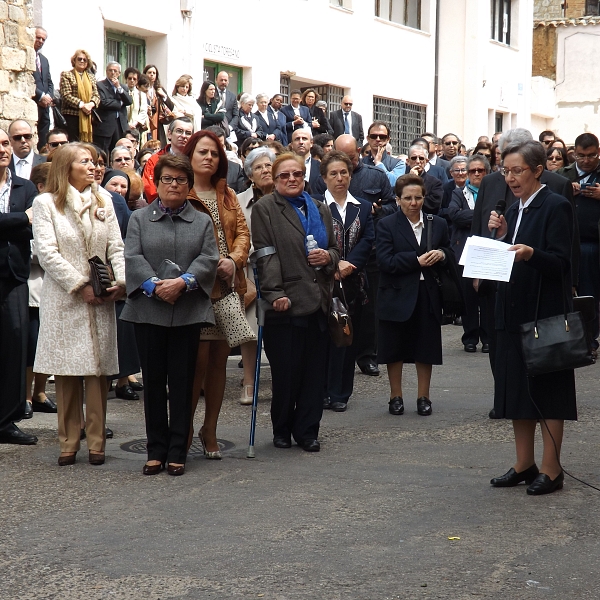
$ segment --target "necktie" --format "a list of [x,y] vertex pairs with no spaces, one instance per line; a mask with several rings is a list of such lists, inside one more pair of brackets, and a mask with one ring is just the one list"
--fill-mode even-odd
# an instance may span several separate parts
[[344,112],[344,133],[346,134],[350,134],[349,124],[348,119],[348,113],[346,112]]
[[36,65],[37,71],[41,73],[41,63],[38,52],[37,54],[36,52]]
[[223,105],[224,108],[225,106],[225,91],[220,91],[220,95],[221,101]]
[[22,178],[22,173],[24,169],[27,164],[27,162],[25,159],[21,159],[17,162],[17,166],[16,171],[18,171],[17,175]]

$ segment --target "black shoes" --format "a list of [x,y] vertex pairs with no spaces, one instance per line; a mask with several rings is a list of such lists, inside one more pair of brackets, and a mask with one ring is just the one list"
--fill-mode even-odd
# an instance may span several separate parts
[[347,403],[343,402],[335,402],[331,403],[331,409],[335,412],[345,412],[347,409]]
[[489,415],[488,415],[490,419],[495,419],[500,418],[496,416],[495,408],[493,408],[489,411]]
[[390,414],[395,415],[402,415],[404,412],[404,405],[402,397],[393,397],[389,402],[389,410]]
[[291,439],[284,437],[274,437],[273,442],[274,446],[277,448],[291,448]]
[[325,397],[323,400],[323,409],[326,410],[331,409],[332,407],[331,401],[330,397]]
[[26,400],[25,405],[25,410],[22,418],[25,419],[29,419],[33,417],[33,412],[32,403]]
[[527,494],[532,495],[539,495],[548,494],[563,488],[564,480],[564,473],[562,472],[553,480],[550,479],[548,475],[540,473],[527,489]]
[[489,344],[485,343],[481,345],[483,346],[482,347],[481,352],[484,353],[489,353],[490,349],[489,348]]
[[432,402],[426,397],[424,396],[417,399],[417,411],[419,415],[424,416],[428,416],[432,414]]
[[185,465],[178,465],[169,463],[167,466],[167,471],[169,475],[174,476],[180,476],[184,474],[185,472]]
[[464,348],[465,352],[471,353],[475,353],[477,351],[477,347],[476,344],[468,343],[470,344],[464,344]]
[[0,444],[34,445],[36,444],[38,440],[36,436],[22,432],[15,424],[11,424],[0,431]]
[[315,439],[308,439],[300,442],[298,444],[304,451],[311,452],[320,452],[320,443]]
[[106,427],[105,430],[105,435],[106,439],[111,439],[114,437],[114,433],[110,428]]
[[43,402],[33,400],[31,405],[33,412],[57,413],[57,405],[53,401],[46,397]]
[[143,384],[138,381],[129,381],[129,387],[130,387],[135,391],[142,391],[144,388]]
[[360,365],[359,363],[359,367],[363,374],[370,376],[379,376],[380,372],[378,366],[374,362],[370,362]]
[[128,400],[139,400],[139,396],[130,385],[125,385],[120,387],[118,386],[115,387],[115,391],[116,397],[121,399]]
[[[524,471],[518,473],[512,468],[502,476],[491,479],[490,484],[495,487],[513,487],[525,481],[528,485],[537,480],[539,473],[538,467],[535,464]],[[544,475],[543,477],[548,477]]]

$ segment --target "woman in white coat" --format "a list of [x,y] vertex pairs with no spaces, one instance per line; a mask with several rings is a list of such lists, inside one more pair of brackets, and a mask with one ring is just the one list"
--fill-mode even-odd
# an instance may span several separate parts
[[[125,279],[123,245],[110,195],[97,187],[94,181],[94,160],[87,144],[75,143],[60,147],[54,152],[45,192],[34,200],[34,237],[40,264],[46,273],[41,293],[40,310],[40,329],[34,371],[55,375],[58,412],[58,430],[61,453],[58,462],[60,466],[73,464],[80,445],[80,421],[83,386],[85,382],[86,426],[90,465],[104,464],[106,404],[108,386],[106,377],[118,372],[115,311],[114,302],[125,295]],[[115,279],[107,297],[96,297],[90,283],[88,259],[95,256],[112,265]]]

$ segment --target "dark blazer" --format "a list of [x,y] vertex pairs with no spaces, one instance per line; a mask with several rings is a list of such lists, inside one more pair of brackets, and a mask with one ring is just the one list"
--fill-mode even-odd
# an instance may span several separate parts
[[37,103],[45,93],[49,95],[49,96],[54,97],[54,86],[51,77],[48,59],[40,53],[38,53],[40,61],[41,72],[34,68],[33,75],[36,87],[34,99]]
[[[226,114],[229,123],[231,123],[235,117],[237,117],[239,113],[239,109],[236,96],[232,91],[226,90],[225,104]],[[219,103],[220,100],[220,93],[217,87],[215,99],[216,98]]]
[[[282,130],[281,122],[276,118],[272,111],[267,108],[267,112],[269,121],[267,122],[258,110],[254,114],[265,136],[273,134],[276,140],[283,143]],[[286,137],[286,143],[287,141],[287,135]],[[285,129],[285,124],[283,126]]]
[[250,183],[242,167],[236,162],[228,160],[227,182],[227,186],[233,189],[238,194],[243,192],[249,187]]
[[[34,153],[32,164],[32,168],[47,161],[47,157]],[[12,176],[16,176],[15,165],[15,156],[13,152],[9,166]],[[18,163],[18,158],[17,161]]]
[[447,226],[444,219],[434,216],[432,221],[425,220],[420,246],[418,243],[410,223],[405,214],[400,211],[380,220],[377,226],[377,261],[380,271],[379,286],[377,300],[377,313],[379,319],[399,322],[406,322],[412,315],[416,305],[419,289],[420,276],[422,272],[433,310],[433,316],[441,325],[442,315],[442,306],[438,287],[430,268],[420,267],[417,257],[426,252],[427,228],[432,225],[432,248],[443,250],[447,260],[451,260]]
[[202,112],[201,128],[205,129],[213,125],[217,125],[223,121],[226,113],[216,111],[219,103],[218,99],[214,98],[210,105],[202,102],[198,98],[197,100]]
[[115,131],[119,121],[123,132],[127,132],[128,128],[127,107],[132,103],[132,99],[128,91],[126,86],[122,88],[122,93],[118,93],[107,79],[96,82],[100,99],[100,104],[97,110],[98,114],[102,121],[101,123],[94,123],[93,128],[93,134],[102,137],[111,137]]
[[34,199],[38,193],[34,184],[27,180],[13,175],[11,180],[10,201],[10,213],[0,213],[0,279],[14,279],[23,283],[27,282],[30,271],[30,240],[33,239],[32,227],[27,216],[24,211],[31,207]]
[[[311,130],[314,136],[318,134],[326,133],[333,136],[333,129],[322,108],[318,108],[314,104],[312,108],[307,107],[311,116]],[[316,119],[319,123],[319,128],[312,128],[312,119]]]
[[440,157],[438,157],[434,166],[441,168],[443,170],[448,173],[449,171],[450,165],[450,161],[448,161]]
[[[485,176],[482,180],[474,213],[471,234],[486,237],[490,237],[488,226],[490,214],[500,199],[506,200],[507,209],[518,201],[506,183],[503,175],[498,171]],[[579,229],[576,217],[576,212],[572,186],[570,181],[564,177],[544,169],[540,181],[545,184],[549,190],[562,196],[568,200],[572,207],[573,220],[572,253],[572,266],[573,285],[577,285],[578,279],[580,250]]]
[[316,160],[311,157],[310,162],[311,160],[311,168],[308,183],[310,190],[306,190],[312,195],[313,190],[315,190],[320,179],[322,179],[320,173],[320,162]]
[[429,169],[427,172],[427,174],[438,179],[443,185],[447,183],[449,179],[446,170],[440,166],[436,165],[430,165]]
[[[362,119],[361,115],[351,110],[351,116],[352,124],[350,134],[358,141],[359,145],[362,145],[364,138]],[[345,133],[343,112],[341,109],[330,113],[330,121],[333,128],[333,136],[336,138]]]
[[[282,145],[287,146],[289,142],[286,126],[286,116],[280,109],[277,114],[277,119],[279,123],[280,127],[281,136],[281,140]],[[269,113],[275,118],[273,109],[269,103],[268,109]]]
[[455,187],[452,195],[447,213],[452,223],[451,240],[451,246],[456,258],[457,262],[462,254],[467,239],[471,234],[471,228],[473,217],[474,209],[470,209],[462,188]]
[[293,317],[311,315],[320,309],[327,315],[329,301],[330,287],[339,259],[339,253],[333,229],[331,212],[326,204],[313,200],[318,209],[328,234],[328,251],[332,259],[331,263],[318,271],[308,265],[305,247],[306,234],[294,207],[276,191],[263,197],[253,207],[251,225],[252,239],[255,250],[270,246],[276,246],[277,253],[258,260],[259,277],[262,296],[270,303],[282,297],[288,297],[292,303],[288,310],[273,316]]
[[437,215],[446,219],[451,231],[451,222],[450,218],[448,214],[448,210],[452,196],[453,192],[456,188],[456,184],[452,178],[447,183],[442,186],[443,194],[442,203]]
[[[524,244],[535,248],[531,260],[514,263],[509,283],[499,282],[496,300],[496,328],[517,333],[519,324],[534,321],[540,274],[542,277],[542,289],[540,299],[539,319],[563,313],[563,293],[570,311],[572,306],[571,281],[571,252],[573,229],[573,211],[569,202],[562,196],[551,192],[548,188],[544,188],[534,199],[531,205],[524,210],[515,241],[516,244]],[[505,240],[511,243],[518,215],[518,203],[514,203],[505,213],[508,228]]]
[[[293,105],[284,105],[279,112],[284,114],[286,119],[286,130],[288,142],[291,141],[291,137],[294,130],[304,127],[303,125],[295,126],[293,122],[295,115]],[[299,107],[300,115],[306,124],[310,127],[312,120],[309,110],[306,106],[300,105]]]
[[116,192],[111,191],[110,194],[112,198],[115,214],[121,234],[122,239],[125,240],[127,233],[127,228],[132,212],[129,208],[125,199],[125,198]]
[[240,146],[245,139],[251,137],[252,131],[248,129],[242,124],[242,120],[248,121],[253,124],[256,123],[257,125],[255,133],[257,134],[257,139],[262,140],[265,138],[265,134],[262,129],[261,125],[253,112],[248,116],[244,113],[240,111],[230,124],[231,128],[235,133],[237,137],[237,140]]

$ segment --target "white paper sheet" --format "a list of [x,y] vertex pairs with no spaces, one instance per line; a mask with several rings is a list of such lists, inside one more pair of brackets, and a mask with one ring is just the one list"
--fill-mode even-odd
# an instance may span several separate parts
[[467,252],[468,247],[473,244],[478,246],[491,248],[495,248],[501,250],[508,250],[510,245],[502,241],[492,239],[478,236],[470,236],[467,240],[462,254],[459,261],[459,265],[464,266],[466,258]]
[[515,252],[507,250],[509,244],[502,244],[506,247],[495,247],[485,246],[472,242],[466,249],[466,254],[464,266],[463,277],[496,281],[509,281],[515,257]]

